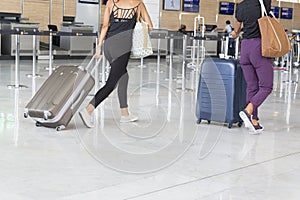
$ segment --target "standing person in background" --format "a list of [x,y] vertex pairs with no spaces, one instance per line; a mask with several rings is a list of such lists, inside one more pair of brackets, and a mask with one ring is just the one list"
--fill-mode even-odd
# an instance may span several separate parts
[[231,24],[230,20],[228,20],[224,23],[226,23],[226,25],[224,29],[223,28],[223,32],[225,32],[227,36],[230,36],[230,34],[234,29],[232,25]]
[[212,30],[211,32],[214,33],[218,33],[218,29],[217,25],[213,25]]
[[91,120],[91,115],[95,109],[103,100],[107,98],[118,84],[118,95],[121,111],[121,117],[120,122],[132,122],[138,120],[138,118],[130,114],[128,110],[127,97],[128,78],[127,67],[130,56],[132,44],[132,34],[136,23],[141,17],[148,25],[151,30],[153,26],[149,15],[144,4],[141,0],[108,0],[106,6],[104,15],[103,24],[100,35],[98,47],[94,56],[99,59],[101,53],[102,43],[105,56],[108,60],[111,67],[109,75],[105,85],[99,90],[87,106],[79,112],[79,114],[85,125],[89,128],[93,127]]
[[234,30],[234,29],[229,20],[227,20],[226,23],[226,25],[223,31],[224,32],[226,33],[226,36],[229,36],[228,52],[228,55],[234,56],[235,54],[235,42],[233,36],[229,34]]
[[186,25],[185,24],[181,24],[179,29],[177,30],[180,32],[184,34],[188,33],[187,32],[186,29]]
[[[259,122],[258,113],[258,109],[270,94],[273,88],[273,69],[272,58],[262,57],[261,37],[258,20],[262,16],[261,12],[261,8],[259,0],[245,0],[238,4],[236,11],[236,19],[234,31],[230,34],[235,38],[239,35],[243,23],[243,39],[241,45],[240,62],[247,85],[247,104],[244,110],[239,113],[246,126],[255,133],[260,133],[263,129]],[[271,2],[276,0],[263,0],[263,1],[268,13],[271,9]]]

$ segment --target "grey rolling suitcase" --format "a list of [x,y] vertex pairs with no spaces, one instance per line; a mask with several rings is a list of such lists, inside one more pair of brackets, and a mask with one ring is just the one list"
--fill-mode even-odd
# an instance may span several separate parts
[[100,59],[94,64],[94,56],[89,63],[86,68],[78,66],[59,66],[49,77],[43,84],[36,93],[30,101],[25,108],[24,117],[26,118],[29,116],[36,121],[36,126],[41,126],[53,128],[56,128],[57,131],[64,129],[68,124],[79,107],[93,87],[94,87],[95,81],[93,77],[89,71],[91,71],[100,63]]

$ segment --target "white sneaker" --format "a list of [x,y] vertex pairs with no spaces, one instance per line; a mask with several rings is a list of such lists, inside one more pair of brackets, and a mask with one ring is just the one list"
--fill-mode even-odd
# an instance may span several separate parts
[[246,110],[243,110],[239,112],[239,115],[241,119],[242,119],[245,124],[245,127],[254,132],[255,132],[255,128],[252,123],[252,116],[249,115]]
[[120,123],[123,123],[134,122],[138,120],[138,117],[133,115],[130,115],[126,116],[121,116]]
[[93,128],[94,126],[94,125],[91,120],[92,118],[90,114],[89,116],[89,114],[85,108],[83,109],[80,111],[79,110],[79,114],[85,126],[89,128]]

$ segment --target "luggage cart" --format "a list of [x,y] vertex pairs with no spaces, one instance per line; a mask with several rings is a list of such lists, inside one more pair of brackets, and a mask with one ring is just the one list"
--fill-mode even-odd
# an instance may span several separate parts
[[[187,65],[188,68],[196,69],[197,68],[200,66],[200,62],[199,58],[201,57],[203,60],[205,56],[204,40],[201,40],[201,47],[200,44],[200,39],[196,40],[195,37],[199,37],[204,38],[205,28],[205,19],[198,14],[195,18],[194,16],[194,24],[193,37],[193,41],[192,46],[187,46],[187,52],[186,56],[189,61],[190,61]],[[192,13],[180,13],[179,16],[179,20],[180,24],[182,23],[182,19],[184,15],[196,15]]]
[[297,33],[295,39],[296,45],[295,46],[297,47],[296,51],[297,49],[296,53],[297,51],[297,59],[295,63],[294,61],[294,66],[299,67],[299,63],[300,53],[300,38],[299,33]]

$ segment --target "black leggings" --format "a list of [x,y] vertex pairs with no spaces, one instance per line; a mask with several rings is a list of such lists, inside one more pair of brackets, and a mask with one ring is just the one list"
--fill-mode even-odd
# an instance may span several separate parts
[[128,81],[129,77],[127,71],[127,66],[130,56],[130,51],[116,58],[115,59],[113,53],[113,49],[108,45],[104,45],[104,53],[109,62],[111,67],[109,75],[105,85],[99,90],[91,101],[90,104],[91,104],[96,108],[102,101],[108,97],[110,93],[114,90],[117,84],[118,84],[118,95],[120,106],[120,108],[126,108],[128,107],[127,100],[127,93]]

